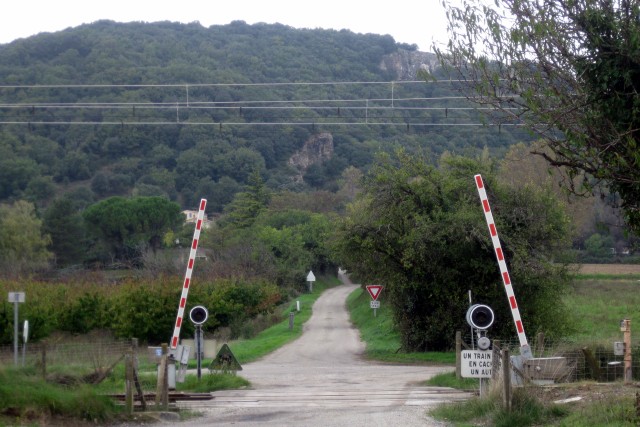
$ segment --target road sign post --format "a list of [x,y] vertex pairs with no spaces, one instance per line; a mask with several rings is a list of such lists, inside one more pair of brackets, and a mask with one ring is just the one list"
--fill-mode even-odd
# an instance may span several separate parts
[[195,336],[197,368],[197,376],[198,382],[201,378],[201,363],[203,356],[203,335],[202,326],[208,318],[208,310],[203,306],[194,306],[190,311],[189,315],[190,319],[195,326]]
[[25,303],[25,292],[8,292],[8,302],[14,303],[14,365],[18,367],[18,338],[19,330],[18,326],[19,308],[18,310],[19,303]]
[[316,279],[315,276],[311,270],[310,270],[308,274],[306,279],[308,283],[308,290],[310,293],[313,292],[313,282],[317,280]]
[[23,339],[22,360],[22,365],[24,368],[25,364],[26,348],[28,339],[29,331],[29,321],[25,320],[23,324]]
[[377,309],[380,308],[380,302],[378,301],[377,300],[384,286],[380,285],[367,285],[366,288],[372,299],[372,301],[370,301],[370,306],[374,311],[374,317],[377,317]]

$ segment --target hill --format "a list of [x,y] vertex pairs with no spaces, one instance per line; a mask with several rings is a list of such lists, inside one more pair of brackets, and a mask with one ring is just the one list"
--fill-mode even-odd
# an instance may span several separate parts
[[349,165],[364,171],[378,152],[399,147],[430,150],[435,158],[445,151],[474,153],[485,148],[501,154],[508,145],[527,137],[516,130],[485,127],[473,109],[458,99],[453,82],[426,82],[418,76],[421,68],[437,74],[434,55],[417,51],[415,45],[397,44],[391,36],[318,29],[297,29],[277,24],[247,24],[241,21],[206,28],[197,23],[121,23],[101,21],[54,33],[41,34],[0,46],[0,203],[26,198],[42,208],[64,193],[84,206],[111,195],[163,195],[187,208],[196,205],[201,196],[210,199],[209,211],[220,212],[245,185],[251,172],[258,169],[270,188],[297,191],[321,190],[338,191],[341,175]]

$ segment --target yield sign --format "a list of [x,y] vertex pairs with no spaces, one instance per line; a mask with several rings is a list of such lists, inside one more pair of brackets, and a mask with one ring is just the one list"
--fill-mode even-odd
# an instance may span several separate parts
[[379,285],[367,285],[366,287],[371,297],[374,301],[376,301],[380,294],[383,288],[383,286]]

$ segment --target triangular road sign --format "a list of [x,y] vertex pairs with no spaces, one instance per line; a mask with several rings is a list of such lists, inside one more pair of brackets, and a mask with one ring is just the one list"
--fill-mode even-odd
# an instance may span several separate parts
[[241,371],[242,367],[237,360],[226,343],[225,342],[217,354],[216,358],[214,359],[209,367],[210,371],[218,370],[219,371]]
[[380,285],[367,285],[366,288],[370,295],[373,300],[376,301],[380,294],[384,286]]

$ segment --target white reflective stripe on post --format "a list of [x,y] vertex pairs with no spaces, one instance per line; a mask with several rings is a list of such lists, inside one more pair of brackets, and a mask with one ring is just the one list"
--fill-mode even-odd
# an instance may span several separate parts
[[188,263],[182,289],[174,331],[170,344],[170,349],[176,349],[178,345],[181,327],[184,317],[184,313],[194,265],[201,230],[204,218],[204,214],[207,201],[206,199],[201,199],[194,232]]
[[518,307],[509,273],[507,267],[503,251],[500,242],[488,199],[481,175],[475,175],[475,180],[485,217],[489,230],[499,267],[502,279],[507,296],[519,340],[521,347],[528,347],[528,343]]

